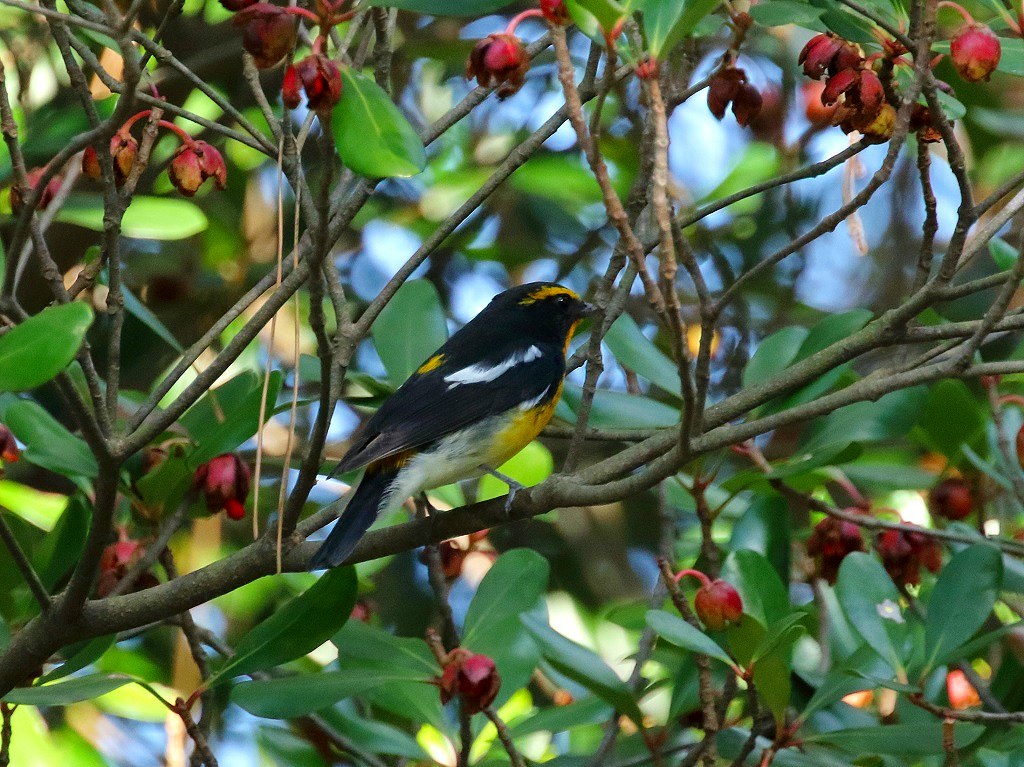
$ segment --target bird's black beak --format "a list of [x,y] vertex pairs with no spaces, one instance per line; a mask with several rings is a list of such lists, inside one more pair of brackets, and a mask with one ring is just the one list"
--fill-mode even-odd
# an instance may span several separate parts
[[576,316],[580,319],[591,317],[598,313],[598,307],[590,303],[584,302],[580,302],[576,310]]

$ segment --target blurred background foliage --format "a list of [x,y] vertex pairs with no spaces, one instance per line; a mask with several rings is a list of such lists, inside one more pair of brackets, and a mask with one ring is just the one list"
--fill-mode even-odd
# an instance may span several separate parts
[[[614,244],[596,184],[566,124],[433,253],[363,343],[331,427],[328,460],[339,456],[352,429],[439,342],[506,286],[532,280],[558,280],[583,292],[602,274]],[[124,280],[132,295],[123,337],[125,399],[138,397],[230,306],[275,265],[278,177],[274,161],[236,142],[221,142],[230,173],[227,191],[179,198],[161,174],[175,147],[162,138],[125,223]],[[986,395],[978,383],[953,381],[897,394],[772,434],[761,446],[770,459],[790,459],[792,484],[846,505],[851,501],[829,463],[834,461],[876,509],[893,509],[892,517],[931,527],[923,493],[952,468],[982,487],[973,529],[1016,535],[1021,528],[1020,505],[1003,489],[1018,466],[1003,465]],[[509,564],[508,579],[535,579],[534,603],[544,592],[552,626],[627,675],[657,571],[653,560],[664,516],[679,529],[673,557],[687,563],[700,557],[700,534],[684,475],[661,488],[608,506],[563,510],[495,530],[467,557],[451,587],[452,608],[461,623],[497,553],[528,546],[542,557]],[[912,151],[899,159],[892,183],[861,210],[869,252],[862,256],[843,225],[750,284],[722,319],[714,355],[712,400],[762,380],[822,341],[840,338],[907,293],[913,278],[923,216]],[[808,10],[831,4],[767,0],[751,9],[756,22],[738,61],[764,96],[765,108],[750,130],[712,117],[700,95],[681,105],[670,118],[672,193],[685,212],[834,153],[850,142],[840,129],[812,127],[796,55],[820,23]],[[563,104],[552,53],[536,58],[522,90],[504,101],[489,99],[427,149],[426,169],[413,177],[385,180],[330,254],[358,312],[445,217],[466,200],[505,155]],[[62,708],[17,707],[11,765],[148,765],[161,763],[183,739],[165,710],[135,684]],[[734,573],[758,566],[796,606],[821,609],[837,596],[818,583],[804,544],[821,515],[788,507],[735,456],[724,454],[698,468],[718,476],[708,495],[722,510],[714,534]],[[687,229],[711,289],[718,289],[841,204],[844,167],[740,201]],[[525,687],[530,676],[508,659],[500,710],[528,757],[581,765],[596,747],[612,707],[566,671],[580,657],[558,658],[557,648],[545,650],[547,683]],[[0,6],[0,44],[28,165],[43,165],[87,124],[44,25],[21,9]],[[393,78],[395,101],[414,127],[429,125],[472,89],[462,72],[474,40],[502,29],[510,14],[458,18],[399,12]],[[636,293],[606,341],[605,371],[591,421],[597,427],[668,426],[679,418],[674,365],[641,293]],[[436,612],[424,564],[416,551],[359,566],[359,607],[370,623],[352,621],[329,643],[295,664],[302,669],[372,651],[367,669],[394,657],[384,633],[420,638]],[[453,726],[430,686],[396,685],[328,709],[327,723],[360,749],[415,763],[454,764]],[[968,156],[976,200],[1024,169],[1024,81],[1001,71],[989,83],[963,84],[944,62],[936,70],[968,109],[955,128]],[[83,503],[69,498],[84,474],[29,457],[4,467],[0,500],[19,538],[41,563],[54,548],[72,562],[88,515]],[[299,318],[289,303],[281,311],[273,344],[265,331],[223,376],[236,391],[223,403],[250,420],[265,366],[278,368],[271,394],[301,378],[297,431],[305,433],[315,416],[319,374],[305,293]],[[242,77],[241,45],[218,2],[189,0],[167,29],[163,43],[257,125],[263,120]],[[325,746],[307,724],[258,719],[226,699],[214,742],[221,764],[323,765]],[[92,651],[94,670],[142,678],[173,698],[193,690],[200,679],[174,627],[163,627]],[[257,581],[192,612],[197,622],[233,644],[315,577],[292,574]],[[643,118],[638,81],[628,77],[608,95],[600,142],[622,195],[636,182]],[[68,281],[95,257],[101,201],[97,188],[82,182],[50,228],[56,258]],[[660,723],[696,709],[696,675],[689,657],[663,644],[650,662],[660,688],[644,700],[642,715]],[[191,530],[172,541],[181,571],[196,569],[247,543],[249,526],[198,514]],[[934,718],[915,710],[884,711],[894,697],[879,686],[874,704],[831,706],[821,730],[866,727],[896,717],[929,744],[920,763],[936,764]],[[263,429],[262,517],[274,509],[288,426],[287,392],[270,399],[281,406]],[[692,63],[694,81],[708,74],[729,40],[721,15],[710,15],[678,54]],[[162,97],[212,121],[224,119],[220,109],[183,78],[153,62],[152,75]],[[567,440],[546,436],[505,469],[531,485],[559,466]],[[0,560],[0,614],[16,625],[32,612],[31,600],[13,565]],[[956,184],[939,150],[932,158],[942,248],[955,220]],[[816,664],[831,650],[815,630],[797,642],[795,696],[809,697]],[[850,764],[858,752],[890,754],[883,745],[851,740],[844,749],[806,762],[780,755],[779,764]],[[997,617],[1006,622],[1023,606],[1020,563],[1007,570]],[[479,486],[441,489],[433,500],[438,506],[500,495],[504,488],[485,479]],[[105,288],[100,283],[88,295],[98,312],[88,335],[103,370]],[[205,457],[234,448],[249,462],[257,449],[251,431],[218,438]],[[939,309],[945,320],[973,317],[993,296],[982,292]],[[50,302],[44,281],[27,275],[18,295],[31,313]],[[634,728],[619,742],[617,764],[639,764],[647,753]],[[559,409],[559,423],[572,424],[583,372],[575,372]],[[1007,702],[1021,702],[1020,667],[1005,644]],[[486,724],[472,756],[487,761],[505,758]],[[167,488],[134,467],[142,498],[165,503]],[[986,358],[1021,357],[1012,334],[984,347]],[[338,497],[344,485],[326,480],[310,496],[311,509]],[[975,754],[973,764],[1015,764],[1023,747],[999,748],[999,758]],[[209,405],[181,424],[194,440],[209,423]],[[570,692],[578,701],[564,708],[551,707],[547,684]],[[79,34],[116,70],[113,52],[85,30]],[[965,279],[997,272],[996,258],[980,258]],[[316,147],[310,142],[305,163],[312,189],[318,185]],[[874,169],[887,149],[883,144],[858,155],[865,168]],[[163,0],[144,4],[143,28],[162,17]],[[687,280],[680,283],[689,323],[698,320]],[[104,114],[114,100],[96,80],[92,93]],[[262,73],[266,93],[279,93],[280,69]],[[938,18],[946,38],[960,21],[945,9]],[[572,51],[582,64],[590,43],[577,34]],[[519,30],[529,40],[543,33],[542,25],[529,20]],[[918,763],[913,746],[899,763],[877,756],[871,764]],[[1021,417],[1009,407],[1003,427],[1012,435]],[[588,446],[588,461],[614,450],[597,443]],[[765,555],[761,563],[737,563],[745,550]],[[295,322],[299,322],[299,367],[292,366]],[[60,419],[57,403],[40,394],[38,403]],[[191,134],[212,138],[191,122],[176,121]],[[841,373],[852,377],[870,366],[871,358]],[[1021,389],[1017,377],[1006,377],[1004,392]],[[10,178],[10,158],[3,154],[0,178]],[[481,640],[480,652],[508,650]],[[284,191],[285,221],[294,200]]]

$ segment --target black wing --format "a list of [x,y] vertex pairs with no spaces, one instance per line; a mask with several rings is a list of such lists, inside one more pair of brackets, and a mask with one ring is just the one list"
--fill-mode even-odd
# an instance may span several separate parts
[[[541,398],[538,403],[554,396],[564,373],[564,358],[562,349],[546,344],[536,344],[539,356],[518,362],[490,381],[452,385],[445,377],[469,366],[461,354],[428,373],[414,375],[389,397],[355,437],[348,452],[333,472],[344,472],[405,451],[420,448],[493,414],[502,413],[526,401]],[[493,366],[517,353],[514,347],[502,354],[489,353],[481,364]]]

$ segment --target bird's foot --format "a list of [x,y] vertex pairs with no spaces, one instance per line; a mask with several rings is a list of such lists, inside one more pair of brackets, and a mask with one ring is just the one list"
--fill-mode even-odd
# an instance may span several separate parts
[[486,472],[498,479],[507,485],[509,489],[504,506],[504,510],[507,516],[510,514],[514,501],[515,497],[519,491],[524,490],[526,487],[514,479],[491,467],[484,465],[480,467]]

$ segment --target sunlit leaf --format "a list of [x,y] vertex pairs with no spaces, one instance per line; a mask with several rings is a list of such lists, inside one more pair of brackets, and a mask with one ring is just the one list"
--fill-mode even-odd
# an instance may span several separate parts
[[30,390],[52,379],[69,365],[77,353],[93,318],[92,310],[87,304],[75,302],[46,308],[0,336],[0,391],[16,392]]
[[[192,202],[181,198],[140,196],[133,198],[122,219],[121,230],[125,237],[166,241],[185,239],[205,231],[208,225],[207,218],[201,209]],[[103,231],[104,208],[102,195],[74,192],[56,215],[57,220],[65,223],[74,224],[96,231]]]

